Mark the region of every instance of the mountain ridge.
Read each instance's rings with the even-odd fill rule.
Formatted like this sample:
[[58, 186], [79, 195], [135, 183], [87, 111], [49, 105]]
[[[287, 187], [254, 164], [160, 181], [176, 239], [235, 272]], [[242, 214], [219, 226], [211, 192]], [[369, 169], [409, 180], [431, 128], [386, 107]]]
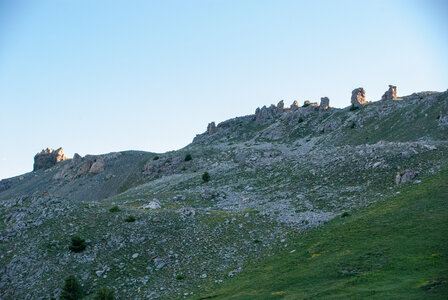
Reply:
[[[60, 296], [63, 278], [73, 274], [78, 278], [88, 299], [102, 285], [111, 287], [119, 298], [178, 298], [189, 297], [245, 272], [252, 261], [278, 255], [299, 237], [314, 228], [325, 228], [325, 224], [343, 215], [365, 210], [377, 203], [391, 198], [410, 186], [415, 186], [448, 168], [448, 92], [434, 93], [430, 92], [350, 106], [343, 109], [331, 108], [326, 100], [320, 105], [310, 103], [304, 107], [285, 108], [283, 104], [257, 109], [255, 114], [231, 119], [214, 126], [210, 124], [205, 132], [197, 136], [192, 143], [181, 149], [164, 153], [129, 151], [79, 157], [60, 161], [49, 167], [0, 181], [0, 297], [30, 299]], [[68, 246], [72, 235], [79, 235], [86, 239], [86, 249], [80, 253], [71, 253]], [[209, 175], [209, 180], [202, 179], [205, 172]], [[125, 221], [132, 215], [134, 222]]]

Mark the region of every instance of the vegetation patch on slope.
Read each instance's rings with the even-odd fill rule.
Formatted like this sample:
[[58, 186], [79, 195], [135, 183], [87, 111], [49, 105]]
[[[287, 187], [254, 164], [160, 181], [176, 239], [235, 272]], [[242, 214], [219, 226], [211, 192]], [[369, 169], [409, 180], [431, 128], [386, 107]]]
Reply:
[[210, 286], [208, 291], [204, 292], [200, 298], [227, 299], [268, 299], [350, 298], [403, 299], [444, 298], [448, 293], [448, 169], [428, 178], [420, 184], [410, 186], [396, 196], [344, 217], [337, 218], [322, 227], [312, 230], [306, 235], [290, 237], [287, 248], [275, 255], [246, 268], [240, 275], [227, 281], [218, 288]]

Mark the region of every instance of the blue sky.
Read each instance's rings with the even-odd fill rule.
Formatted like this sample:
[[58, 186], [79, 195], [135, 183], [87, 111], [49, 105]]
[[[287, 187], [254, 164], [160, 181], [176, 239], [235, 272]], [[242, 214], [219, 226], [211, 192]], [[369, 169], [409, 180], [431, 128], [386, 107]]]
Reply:
[[47, 147], [63, 147], [67, 155], [80, 154], [97, 154], [131, 149], [160, 152], [178, 149], [188, 144], [196, 134], [204, 132], [209, 121], [219, 122], [229, 118], [253, 113], [258, 106], [268, 105], [284, 99], [287, 105], [295, 101], [319, 101], [320, 97], [329, 96], [331, 107], [349, 106], [351, 90], [361, 86], [366, 89], [368, 101], [378, 100], [390, 84], [397, 84], [399, 96], [425, 90], [445, 91], [448, 87], [448, 1], [381, 1], [250, 1], [242, 0], [138, 1], [64, 0], [42, 1], [0, 0], [0, 126], [2, 134], [0, 152], [0, 179], [31, 171], [34, 154]]

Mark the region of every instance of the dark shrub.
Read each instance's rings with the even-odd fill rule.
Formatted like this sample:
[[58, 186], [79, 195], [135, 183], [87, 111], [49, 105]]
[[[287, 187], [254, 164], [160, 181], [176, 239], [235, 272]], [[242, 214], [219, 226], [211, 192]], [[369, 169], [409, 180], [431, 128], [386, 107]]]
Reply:
[[125, 222], [135, 222], [136, 220], [136, 218], [134, 216], [130, 215], [129, 216], [125, 218]]
[[210, 176], [208, 172], [204, 172], [202, 176], [203, 183], [204, 182], [208, 182], [210, 180]]
[[68, 300], [74, 300], [81, 299], [83, 295], [82, 288], [74, 275], [70, 275], [65, 279], [65, 283], [63, 287], [61, 295], [61, 299]]
[[304, 120], [302, 116], [300, 116], [298, 120], [298, 123], [302, 123]]
[[353, 120], [350, 126], [351, 129], [354, 129], [356, 126], [355, 120], [354, 122]]
[[97, 292], [94, 297], [94, 300], [113, 300], [115, 299], [114, 292], [113, 290], [105, 287], [101, 287]]
[[343, 218], [350, 216], [351, 215], [347, 212], [345, 212], [340, 216]]
[[179, 274], [176, 276], [177, 281], [178, 280], [183, 280], [185, 277], [183, 275]]
[[159, 156], [156, 156], [152, 159], [154, 160], [158, 160], [159, 158]]
[[85, 240], [78, 236], [79, 235], [75, 235], [71, 237], [71, 244], [69, 247], [70, 250], [74, 252], [79, 252], [83, 251], [86, 248], [86, 244]]
[[114, 206], [108, 210], [111, 212], [119, 212], [120, 210], [118, 206]]
[[358, 110], [359, 108], [360, 107], [353, 105], [355, 104], [352, 104], [349, 110], [352, 111]]
[[308, 101], [305, 101], [302, 107], [306, 107], [310, 105], [311, 104], [310, 101], [306, 100]]
[[192, 158], [191, 154], [186, 154], [184, 161], [188, 161], [192, 160]]

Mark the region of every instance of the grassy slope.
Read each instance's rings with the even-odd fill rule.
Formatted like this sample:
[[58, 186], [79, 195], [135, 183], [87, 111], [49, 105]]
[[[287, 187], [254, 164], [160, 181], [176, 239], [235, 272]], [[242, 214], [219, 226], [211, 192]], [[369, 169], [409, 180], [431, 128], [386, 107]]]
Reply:
[[[264, 299], [353, 298], [400, 299], [446, 298], [448, 294], [448, 169], [439, 174], [432, 176], [419, 185], [412, 185], [405, 187], [401, 194], [371, 206], [348, 217], [335, 219], [326, 225], [303, 236], [297, 236], [288, 241], [287, 250], [267, 259], [253, 264], [242, 273], [216, 289], [203, 293], [202, 298], [225, 299]], [[297, 250], [290, 254], [291, 249]]]

